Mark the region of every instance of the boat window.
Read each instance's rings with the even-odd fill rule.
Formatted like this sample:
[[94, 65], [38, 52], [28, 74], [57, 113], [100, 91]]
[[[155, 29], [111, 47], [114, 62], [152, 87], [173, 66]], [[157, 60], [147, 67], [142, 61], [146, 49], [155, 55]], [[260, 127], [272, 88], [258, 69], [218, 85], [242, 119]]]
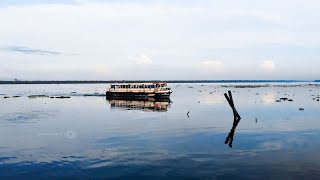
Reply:
[[150, 88], [154, 88], [154, 85], [150, 85]]
[[115, 89], [115, 85], [111, 85], [111, 88], [114, 89]]

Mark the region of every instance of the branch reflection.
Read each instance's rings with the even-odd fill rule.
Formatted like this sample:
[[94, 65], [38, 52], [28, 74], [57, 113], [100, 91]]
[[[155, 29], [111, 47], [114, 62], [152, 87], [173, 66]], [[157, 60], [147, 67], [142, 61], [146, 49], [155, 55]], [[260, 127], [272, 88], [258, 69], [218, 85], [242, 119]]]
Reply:
[[239, 123], [241, 118], [235, 118], [233, 124], [232, 128], [229, 133], [225, 141], [225, 145], [226, 144], [230, 145], [228, 146], [232, 148], [232, 146], [235, 130], [236, 132], [236, 127], [238, 126], [238, 122]]

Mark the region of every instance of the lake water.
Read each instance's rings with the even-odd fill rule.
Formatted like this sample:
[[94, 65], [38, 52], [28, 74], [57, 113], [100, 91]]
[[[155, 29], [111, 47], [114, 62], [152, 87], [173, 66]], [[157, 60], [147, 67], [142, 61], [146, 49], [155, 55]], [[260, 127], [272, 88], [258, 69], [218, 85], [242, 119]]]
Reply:
[[[320, 92], [320, 87], [307, 85], [299, 86], [287, 83], [284, 87], [272, 83], [269, 87], [247, 88], [223, 87], [219, 84], [169, 84], [173, 91], [169, 102], [143, 101], [107, 100], [102, 96], [109, 85], [105, 84], [60, 85], [0, 85], [0, 178], [27, 179], [65, 178], [80, 179], [116, 178], [129, 179], [183, 179], [187, 178], [206, 179], [318, 179], [320, 175], [320, 117], [320, 103], [317, 99]], [[235, 130], [231, 149], [225, 141], [233, 125], [233, 116], [232, 111], [223, 94], [232, 90], [235, 105], [242, 118]], [[45, 97], [29, 98], [28, 95], [70, 96], [69, 100]], [[285, 97], [294, 101], [275, 101]]]

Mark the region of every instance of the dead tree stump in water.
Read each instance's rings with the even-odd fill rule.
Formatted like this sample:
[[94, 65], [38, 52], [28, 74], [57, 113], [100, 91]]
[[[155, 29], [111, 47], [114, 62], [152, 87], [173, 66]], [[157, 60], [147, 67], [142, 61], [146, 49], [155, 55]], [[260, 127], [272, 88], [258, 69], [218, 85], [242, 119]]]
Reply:
[[237, 126], [240, 121], [241, 118], [235, 107], [233, 100], [231, 91], [228, 91], [228, 95], [226, 92], [224, 95], [232, 109], [234, 117], [233, 125], [232, 128], [229, 133], [226, 139], [225, 144], [228, 144], [229, 141], [229, 147], [232, 147], [233, 139], [235, 131]]
[[[226, 92], [224, 95], [227, 100], [233, 111], [234, 119], [236, 119], [240, 120], [241, 118], [235, 107], [233, 100], [232, 94], [231, 91], [228, 91], [228, 94]], [[229, 94], [229, 96], [227, 95]]]

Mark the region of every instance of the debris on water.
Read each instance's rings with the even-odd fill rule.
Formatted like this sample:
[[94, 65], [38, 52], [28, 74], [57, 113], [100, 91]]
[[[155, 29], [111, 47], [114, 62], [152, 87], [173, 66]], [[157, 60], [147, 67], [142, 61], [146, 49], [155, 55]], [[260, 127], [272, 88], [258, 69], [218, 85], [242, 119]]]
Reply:
[[190, 110], [189, 112], [188, 110], [187, 114], [188, 118], [190, 118], [189, 115]]
[[192, 86], [188, 86], [188, 88], [194, 88]]
[[95, 96], [92, 94], [85, 94], [82, 96]]
[[11, 98], [9, 96], [6, 96], [2, 97], [6, 99], [7, 98]]
[[57, 98], [63, 99], [66, 98], [71, 98], [68, 96], [56, 96], [58, 97], [54, 97]]
[[94, 92], [94, 94], [99, 94], [99, 92]]
[[200, 101], [197, 102], [200, 103]]
[[53, 98], [55, 97], [51, 97], [49, 98]]
[[281, 101], [287, 101], [289, 99], [287, 98], [280, 98]]
[[32, 98], [45, 98], [50, 96], [44, 95], [30, 95], [27, 97]]
[[304, 108], [299, 108], [300, 111], [304, 111]]
[[16, 98], [20, 97], [22, 96], [13, 96], [11, 97]]
[[294, 99], [290, 99], [285, 97], [283, 98], [277, 99], [276, 102], [287, 101], [292, 102], [293, 100]]
[[73, 93], [77, 93], [75, 92], [70, 92]]

